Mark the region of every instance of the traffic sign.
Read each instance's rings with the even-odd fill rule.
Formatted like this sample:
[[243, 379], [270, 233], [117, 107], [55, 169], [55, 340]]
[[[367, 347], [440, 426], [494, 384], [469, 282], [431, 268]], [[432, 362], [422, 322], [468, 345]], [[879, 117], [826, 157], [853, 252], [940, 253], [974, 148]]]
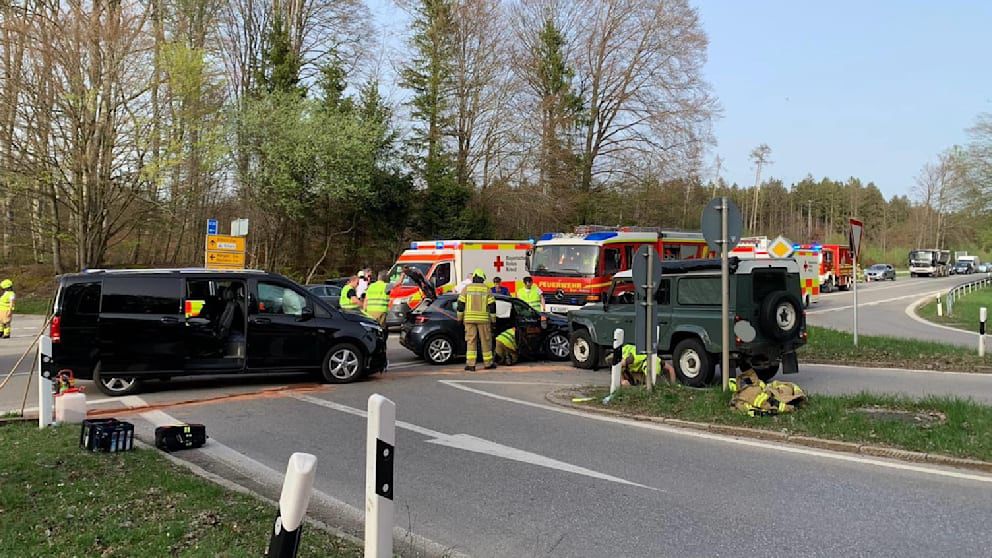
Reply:
[[863, 234], [863, 222], [852, 218], [850, 220], [849, 239], [849, 246], [856, 259], [860, 257], [860, 247]]
[[794, 251], [793, 243], [785, 237], [780, 235], [773, 241], [769, 244], [768, 251], [769, 255], [775, 258], [788, 258]]
[[240, 218], [231, 221], [231, 236], [246, 236], [248, 233], [248, 219]]
[[214, 235], [218, 234], [218, 221], [215, 219], [207, 219], [207, 235]]
[[231, 265], [235, 265], [243, 268], [245, 261], [245, 254], [242, 252], [228, 252], [206, 251], [205, 260], [208, 267], [212, 264]]
[[727, 207], [728, 242], [727, 249], [729, 251], [736, 247], [740, 240], [742, 232], [742, 218], [740, 210], [736, 204], [728, 198], [713, 198], [707, 205], [702, 214], [701, 221], [702, 234], [711, 250], [719, 253], [722, 234], [721, 213], [721, 200], [726, 199]]
[[206, 251], [213, 251], [245, 252], [245, 237], [221, 235], [208, 235], [206, 238]]
[[635, 291], [635, 346], [639, 354], [651, 354], [655, 350], [657, 323], [654, 301], [654, 294], [662, 275], [662, 263], [654, 246], [644, 245], [637, 250], [632, 269], [632, 275]]

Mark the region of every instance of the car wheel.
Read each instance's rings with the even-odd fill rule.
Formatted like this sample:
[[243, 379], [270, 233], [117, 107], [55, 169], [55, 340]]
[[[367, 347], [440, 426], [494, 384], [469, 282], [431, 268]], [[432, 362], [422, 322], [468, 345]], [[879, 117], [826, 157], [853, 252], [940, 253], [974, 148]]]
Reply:
[[761, 381], [767, 382], [771, 380], [776, 376], [778, 372], [780, 367], [779, 363], [775, 363], [775, 364], [763, 367], [755, 367], [754, 370], [757, 375]]
[[571, 357], [573, 366], [582, 369], [594, 369], [599, 361], [598, 347], [592, 341], [591, 337], [588, 330], [581, 329], [573, 332], [569, 340]]
[[791, 338], [798, 330], [802, 323], [801, 303], [797, 298], [786, 291], [777, 291], [769, 294], [762, 303], [759, 312], [759, 323], [765, 333], [774, 339], [783, 340]]
[[338, 384], [353, 382], [362, 376], [362, 353], [358, 348], [349, 343], [342, 343], [333, 347], [328, 351], [323, 364], [323, 377], [326, 382]]
[[93, 371], [93, 379], [98, 389], [103, 393], [109, 396], [115, 397], [131, 395], [141, 392], [141, 380], [135, 377], [107, 377], [102, 374], [101, 369], [101, 364], [98, 362]]
[[560, 361], [564, 361], [569, 359], [571, 352], [571, 346], [568, 338], [563, 332], [555, 332], [547, 338], [546, 347], [546, 351], [551, 360]]
[[697, 338], [687, 338], [679, 342], [675, 347], [672, 357], [675, 372], [680, 382], [691, 387], [704, 387], [710, 383], [715, 371], [715, 362], [703, 345]]
[[452, 361], [455, 355], [454, 346], [451, 340], [446, 335], [434, 335], [426, 341], [423, 358], [432, 364], [437, 365], [442, 365], [447, 364]]

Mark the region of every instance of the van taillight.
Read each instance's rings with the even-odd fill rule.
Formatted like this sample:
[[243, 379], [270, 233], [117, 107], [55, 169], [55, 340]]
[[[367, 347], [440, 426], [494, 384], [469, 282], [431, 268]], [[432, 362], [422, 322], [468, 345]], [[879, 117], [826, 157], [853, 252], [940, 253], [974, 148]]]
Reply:
[[52, 342], [56, 343], [61, 341], [61, 320], [60, 316], [52, 316], [50, 323], [50, 329], [49, 336]]

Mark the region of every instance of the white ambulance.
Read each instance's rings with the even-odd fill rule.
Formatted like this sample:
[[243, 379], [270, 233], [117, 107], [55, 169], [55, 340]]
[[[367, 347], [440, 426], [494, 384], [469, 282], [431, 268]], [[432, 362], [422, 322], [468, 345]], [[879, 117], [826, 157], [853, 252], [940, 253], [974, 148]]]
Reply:
[[405, 268], [409, 267], [418, 270], [434, 288], [438, 294], [452, 292], [478, 268], [486, 274], [486, 282], [491, 286], [495, 277], [499, 277], [511, 295], [516, 291], [517, 285], [527, 274], [527, 263], [533, 248], [533, 242], [516, 240], [439, 240], [412, 242], [409, 248], [402, 253], [390, 271], [390, 308], [387, 318], [387, 325], [394, 326], [402, 323], [405, 304], [410, 309], [416, 308], [421, 299], [420, 290], [409, 277], [404, 277], [402, 284], [396, 284]]
[[[788, 257], [795, 260], [799, 266], [804, 308], [808, 308], [811, 304], [819, 301], [820, 291], [819, 254], [817, 250], [803, 248], [799, 245], [793, 244], [791, 253]], [[770, 241], [766, 236], [741, 238], [739, 245], [731, 251], [729, 255], [743, 259], [760, 259], [774, 257], [768, 252]]]

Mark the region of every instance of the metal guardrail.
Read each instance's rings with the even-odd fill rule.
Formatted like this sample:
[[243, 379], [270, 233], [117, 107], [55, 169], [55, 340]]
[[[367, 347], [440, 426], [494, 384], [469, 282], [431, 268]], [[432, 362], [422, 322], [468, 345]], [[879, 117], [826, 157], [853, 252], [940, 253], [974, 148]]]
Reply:
[[945, 296], [945, 306], [947, 310], [947, 315], [952, 317], [954, 303], [957, 298], [983, 288], [987, 288], [992, 286], [992, 273], [987, 273], [981, 278], [970, 281], [959, 285], [947, 292]]

